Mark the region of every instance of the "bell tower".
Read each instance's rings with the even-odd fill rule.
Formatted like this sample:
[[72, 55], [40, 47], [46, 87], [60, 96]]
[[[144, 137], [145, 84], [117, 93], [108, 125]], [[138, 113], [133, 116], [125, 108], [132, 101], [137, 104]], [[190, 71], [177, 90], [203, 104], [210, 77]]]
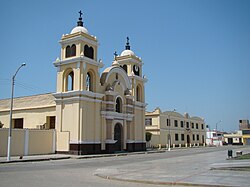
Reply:
[[129, 77], [132, 84], [132, 96], [134, 96], [134, 100], [140, 102], [144, 103], [145, 101], [145, 96], [144, 85], [147, 81], [146, 77], [144, 76], [142, 76], [142, 71], [143, 63], [141, 59], [142, 58], [137, 57], [133, 51], [132, 52], [131, 47], [129, 41], [129, 37], [127, 37], [126, 40], [125, 50], [119, 55], [121, 56], [116, 56], [115, 59], [120, 66], [121, 67], [124, 69]]
[[131, 96], [133, 97], [134, 111], [134, 115], [133, 120], [131, 124], [131, 130], [132, 128], [131, 134], [136, 134], [137, 141], [138, 140], [143, 140], [144, 143], [141, 145], [146, 145], [145, 143], [145, 112], [146, 108], [145, 97], [145, 89], [144, 85], [147, 81], [146, 77], [142, 75], [142, 71], [143, 63], [141, 59], [142, 58], [137, 57], [133, 51], [132, 51], [129, 43], [129, 39], [127, 36], [126, 46], [125, 44], [125, 49], [120, 55], [115, 57], [115, 60], [117, 64], [118, 65], [125, 70], [129, 78], [131, 85]]
[[[90, 109], [96, 109], [100, 106], [97, 104], [101, 98], [99, 83], [100, 82], [99, 69], [103, 67], [103, 63], [101, 61], [97, 61], [98, 43], [97, 38], [94, 36], [89, 34], [88, 30], [84, 27], [82, 13], [80, 10], [79, 14], [79, 18], [75, 27], [71, 30], [70, 34], [64, 34], [59, 42], [61, 45], [61, 59], [57, 58], [53, 64], [57, 69], [57, 87], [56, 92], [54, 95], [56, 103], [56, 112], [57, 120], [56, 118], [57, 140], [57, 147], [59, 152], [62, 151], [70, 152], [81, 155], [80, 146], [82, 150], [83, 148], [82, 142], [85, 142], [94, 139], [93, 137], [88, 137], [85, 129], [98, 128], [93, 125], [93, 121], [97, 121], [97, 112], [91, 112]], [[86, 127], [91, 124], [91, 127]]]

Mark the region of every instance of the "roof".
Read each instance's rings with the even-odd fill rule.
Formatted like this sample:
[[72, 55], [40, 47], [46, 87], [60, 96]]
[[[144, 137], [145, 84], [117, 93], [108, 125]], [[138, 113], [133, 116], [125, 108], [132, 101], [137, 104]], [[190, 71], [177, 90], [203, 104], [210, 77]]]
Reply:
[[[52, 93], [45, 93], [47, 94], [42, 94], [29, 96], [19, 97], [13, 99], [13, 109], [16, 110], [21, 109], [40, 108], [56, 106], [56, 104], [54, 100], [55, 99]], [[0, 111], [9, 111], [10, 109], [10, 99], [2, 99], [4, 100], [0, 100]]]

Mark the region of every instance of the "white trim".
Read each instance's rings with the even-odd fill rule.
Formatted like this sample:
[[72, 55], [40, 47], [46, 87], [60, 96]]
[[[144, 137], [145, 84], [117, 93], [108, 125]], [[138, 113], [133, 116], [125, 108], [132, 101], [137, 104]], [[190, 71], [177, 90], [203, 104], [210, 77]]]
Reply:
[[134, 108], [133, 107], [135, 106], [131, 105], [124, 105], [124, 107]]
[[77, 96], [79, 97], [75, 96], [77, 97], [64, 98], [56, 99], [55, 102], [62, 102], [62, 101], [66, 103], [66, 102], [79, 101], [86, 101], [100, 103], [102, 102], [102, 100], [87, 98], [89, 97], [81, 97]]
[[92, 59], [86, 57], [82, 55], [81, 56], [68, 58], [63, 60], [57, 60], [53, 62], [54, 66], [57, 67], [62, 65], [74, 63], [79, 62], [86, 62], [95, 66], [99, 66], [97, 67], [101, 68], [105, 65], [104, 64], [96, 61]]
[[142, 61], [138, 60], [135, 59], [130, 57], [131, 58], [122, 59], [118, 59], [118, 63], [122, 62], [120, 63], [125, 64], [131, 64], [132, 63], [137, 65], [138, 63], [141, 67], [144, 63]]
[[133, 121], [132, 120], [134, 116], [134, 114], [127, 114], [119, 113], [111, 111], [101, 111], [101, 115], [107, 119], [120, 119], [129, 121]]
[[53, 137], [52, 142], [53, 140], [52, 145], [52, 153], [55, 153], [56, 151], [56, 130], [53, 130]]
[[116, 92], [109, 90], [110, 91], [105, 91], [105, 95], [109, 95], [116, 96], [118, 94]]
[[114, 106], [115, 102], [111, 101], [103, 101], [103, 104], [113, 104]]
[[128, 139], [127, 141], [126, 139], [126, 143], [146, 143], [146, 141], [136, 140], [132, 140]]
[[101, 99], [104, 95], [105, 94], [97, 93], [88, 91], [84, 91], [85, 90], [81, 91], [75, 91], [61, 92], [53, 93], [53, 96], [56, 98], [68, 97], [79, 96], [77, 97], [82, 96], [87, 96], [96, 98]]
[[92, 141], [88, 140], [84, 141], [72, 140], [70, 140], [70, 144], [101, 144], [101, 141]]
[[[112, 73], [117, 73], [122, 76], [122, 77], [125, 81], [126, 87], [127, 88], [130, 90], [131, 90], [131, 85], [129, 77], [127, 75], [123, 69], [119, 67], [112, 67], [114, 68], [110, 68], [112, 69], [108, 71], [110, 72], [108, 72], [104, 82], [107, 83], [107, 81], [109, 77]], [[105, 71], [104, 72], [105, 74]]]
[[143, 82], [144, 83], [145, 83], [149, 80], [146, 78], [142, 78], [144, 77], [138, 76], [136, 75], [131, 73], [131, 74], [127, 76], [131, 79], [133, 78], [134, 80], [138, 80]]
[[27, 129], [25, 129], [25, 133], [24, 148], [24, 155], [27, 156], [29, 152], [29, 130]]
[[[77, 35], [79, 36], [74, 36], [74, 37], [61, 40], [58, 42], [62, 45], [67, 45], [69, 43], [76, 42], [80, 42], [78, 41], [82, 42], [86, 42], [84, 43], [89, 44], [96, 46], [98, 46], [98, 42], [96, 41], [91, 40], [81, 35]], [[96, 38], [94, 36], [90, 36], [92, 37]]]
[[116, 140], [108, 139], [104, 141], [106, 142], [104, 143], [110, 144], [114, 144], [118, 141]]
[[135, 104], [136, 106], [145, 107], [147, 106], [147, 104], [143, 102], [135, 101]]

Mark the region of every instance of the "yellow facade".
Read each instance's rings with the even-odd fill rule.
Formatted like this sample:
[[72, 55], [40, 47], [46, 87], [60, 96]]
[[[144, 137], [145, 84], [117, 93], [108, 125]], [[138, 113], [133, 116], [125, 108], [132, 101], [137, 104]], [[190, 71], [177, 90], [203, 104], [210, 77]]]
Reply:
[[173, 111], [161, 112], [160, 108], [156, 108], [153, 112], [146, 112], [145, 117], [146, 115], [146, 132], [152, 133], [151, 146], [156, 147], [169, 147], [169, 145], [172, 147], [181, 147], [200, 146], [205, 144], [206, 136], [206, 130], [205, 123], [203, 119], [199, 117], [190, 117], [187, 112], [183, 115], [177, 112]]
[[[104, 153], [111, 153], [117, 151], [140, 151], [146, 148], [144, 123], [145, 119], [145, 100], [144, 85], [147, 80], [142, 74], [143, 61], [130, 49], [128, 37], [127, 40], [126, 49], [122, 51], [120, 55], [115, 55], [112, 65], [100, 73], [100, 69], [105, 65], [98, 58], [98, 42], [96, 37], [89, 34], [87, 30], [83, 25], [81, 16], [76, 26], [69, 34], [63, 35], [59, 42], [61, 45], [61, 55], [53, 63], [57, 70], [57, 80], [56, 93], [24, 97], [14, 99], [13, 116], [13, 128], [56, 129], [56, 151], [63, 153], [81, 154]], [[0, 100], [0, 120], [7, 128], [9, 123], [9, 100]], [[34, 145], [30, 143], [31, 148]]]
[[[61, 47], [61, 59], [57, 59], [54, 64], [57, 68], [57, 92], [53, 94], [55, 98], [56, 106], [56, 124], [58, 144], [57, 152], [70, 152], [75, 154], [106, 153], [125, 150], [130, 151], [136, 151], [145, 150], [145, 137], [144, 123], [145, 103], [144, 84], [146, 80], [141, 73], [143, 62], [131, 51], [128, 41], [126, 48], [120, 56], [116, 55], [111, 67], [106, 68], [102, 74], [98, 74], [103, 66], [101, 60], [97, 60], [98, 41], [95, 36], [90, 35], [81, 22], [81, 18], [79, 18], [80, 25], [74, 28], [71, 33], [63, 36], [60, 41]], [[127, 66], [126, 71], [123, 65]]]

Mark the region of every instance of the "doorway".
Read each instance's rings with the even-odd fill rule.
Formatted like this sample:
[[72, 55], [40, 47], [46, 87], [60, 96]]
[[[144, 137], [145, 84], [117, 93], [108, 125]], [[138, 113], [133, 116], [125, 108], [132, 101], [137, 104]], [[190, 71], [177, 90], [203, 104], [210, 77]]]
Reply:
[[115, 151], [121, 151], [122, 149], [122, 125], [119, 123], [117, 123], [114, 128], [114, 140], [116, 140], [115, 147]]

